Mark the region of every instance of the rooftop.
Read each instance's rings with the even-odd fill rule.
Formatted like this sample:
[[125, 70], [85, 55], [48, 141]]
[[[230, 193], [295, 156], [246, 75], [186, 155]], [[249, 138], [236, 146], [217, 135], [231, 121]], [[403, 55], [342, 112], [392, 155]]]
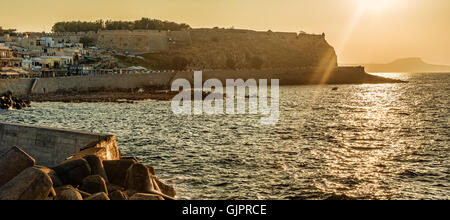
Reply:
[[8, 47], [4, 46], [0, 46], [0, 50], [6, 50], [10, 51], [11, 49]]

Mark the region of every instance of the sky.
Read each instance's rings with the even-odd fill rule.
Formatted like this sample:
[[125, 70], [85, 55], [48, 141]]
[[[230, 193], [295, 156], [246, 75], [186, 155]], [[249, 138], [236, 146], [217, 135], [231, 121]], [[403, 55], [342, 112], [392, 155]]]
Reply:
[[450, 65], [450, 0], [125, 0], [79, 0], [75, 1], [61, 0], [0, 0], [0, 25], [4, 28], [15, 28], [21, 31], [50, 31], [52, 26], [55, 22], [73, 20], [92, 21], [100, 19], [127, 20], [135, 20], [145, 17], [190, 24], [192, 28], [209, 27], [231, 27], [264, 31], [270, 30], [275, 31], [298, 32], [302, 31], [319, 34], [324, 32], [328, 41], [336, 50], [341, 64], [387, 63], [399, 58], [418, 57], [429, 63]]

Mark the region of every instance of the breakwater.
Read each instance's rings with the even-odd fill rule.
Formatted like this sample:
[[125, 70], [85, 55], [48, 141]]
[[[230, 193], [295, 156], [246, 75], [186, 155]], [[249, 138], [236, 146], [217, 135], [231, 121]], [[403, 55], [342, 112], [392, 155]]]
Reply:
[[75, 131], [13, 124], [0, 123], [0, 200], [173, 200], [176, 194], [173, 187], [165, 184], [156, 177], [156, 173], [153, 167], [139, 163], [136, 158], [120, 156], [115, 137], [111, 135], [97, 134]]
[[[0, 80], [0, 94], [9, 91], [19, 95], [76, 92], [103, 91], [122, 89], [133, 89], [146, 87], [163, 88], [170, 88], [171, 82], [180, 78], [184, 78], [193, 81], [193, 71], [182, 71], [180, 72], [166, 72], [142, 74], [112, 74], [62, 77], [27, 79], [6, 79]], [[203, 72], [203, 81], [210, 79], [218, 79], [224, 82], [228, 79], [280, 79], [280, 85], [300, 85], [323, 84], [350, 84], [373, 83], [394, 83], [402, 81], [370, 75], [365, 72], [363, 67], [339, 67], [329, 71], [312, 68], [267, 69], [257, 70], [212, 70]]]

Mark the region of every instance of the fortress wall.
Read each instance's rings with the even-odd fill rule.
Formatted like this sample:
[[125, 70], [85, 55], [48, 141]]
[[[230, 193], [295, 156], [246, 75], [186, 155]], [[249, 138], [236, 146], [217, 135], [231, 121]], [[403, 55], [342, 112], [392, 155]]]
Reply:
[[217, 41], [221, 44], [228, 44], [233, 45], [247, 42], [253, 45], [280, 45], [281, 47], [292, 48], [296, 46], [303, 47], [320, 45], [327, 42], [323, 35], [299, 34], [292, 32], [280, 32], [243, 30], [229, 29], [195, 29], [188, 31], [169, 31], [147, 30], [136, 30], [132, 31], [126, 30], [113, 30], [99, 31], [97, 41], [100, 46], [106, 48], [132, 52], [137, 54], [144, 53], [157, 53], [170, 51], [170, 49], [174, 49], [194, 44], [198, 47], [208, 47], [209, 44], [216, 44], [212, 42]]
[[298, 36], [297, 33], [281, 32], [276, 32], [275, 35], [276, 35], [280, 38], [288, 40], [296, 40]]
[[36, 164], [51, 167], [56, 165], [73, 155], [88, 151], [100, 156], [102, 159], [109, 160], [119, 159], [120, 157], [115, 137], [111, 135], [98, 134], [62, 129], [55, 129], [43, 127], [18, 125], [18, 124], [0, 123], [0, 154], [14, 146], [18, 146], [26, 152], [36, 159]]
[[240, 31], [236, 30], [230, 31], [232, 30], [216, 29], [193, 29], [195, 30], [191, 30], [191, 37], [193, 42], [204, 42], [202, 41], [211, 42], [212, 38], [223, 39], [238, 38], [244, 36], [248, 34], [248, 31]]
[[247, 39], [247, 40], [252, 39], [272, 39], [276, 40], [281, 39], [286, 39], [293, 40], [297, 39], [297, 33], [291, 32], [269, 32], [246, 30], [219, 29], [195, 29], [190, 31], [191, 35], [192, 41], [196, 42], [197, 41], [211, 41], [212, 38], [217, 38], [230, 40]]
[[101, 89], [128, 89], [146, 87], [163, 87], [167, 85], [175, 73], [153, 73], [149, 74], [118, 74], [114, 75], [110, 74], [106, 75], [76, 76], [57, 78], [41, 78], [37, 80], [32, 92], [34, 94], [51, 93], [69, 91], [89, 91]]
[[147, 30], [137, 30], [133, 31], [123, 30], [119, 30], [115, 31], [103, 31], [99, 32], [98, 41], [99, 45], [105, 48], [128, 51], [136, 53], [152, 53], [168, 51], [169, 50], [168, 39], [168, 35], [167, 31]]
[[97, 40], [98, 36], [99, 35], [95, 32], [80, 32], [76, 33], [54, 33], [47, 35], [55, 40], [55, 42], [63, 41], [64, 40], [65, 42], [69, 41], [73, 43], [74, 42], [79, 42], [81, 37], [89, 37], [94, 39]]
[[189, 31], [169, 31], [168, 33], [167, 31], [167, 36], [174, 42], [178, 45], [191, 45], [192, 43], [192, 41], [191, 36]]
[[159, 32], [150, 33], [148, 36], [148, 46], [146, 50], [147, 51], [142, 51], [145, 53], [149, 53], [164, 52], [169, 51], [169, 47], [168, 40], [167, 32], [163, 31]]
[[321, 44], [323, 43], [328, 44], [326, 41], [325, 37], [322, 35], [317, 35], [303, 34], [299, 34], [296, 38], [296, 45], [302, 44], [303, 45], [308, 45]]

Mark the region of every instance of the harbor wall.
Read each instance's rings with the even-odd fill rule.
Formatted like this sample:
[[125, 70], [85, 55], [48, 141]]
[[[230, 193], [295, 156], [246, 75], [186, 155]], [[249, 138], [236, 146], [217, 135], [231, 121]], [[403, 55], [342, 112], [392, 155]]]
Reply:
[[35, 158], [38, 165], [50, 167], [54, 166], [74, 155], [83, 155], [94, 154], [105, 160], [115, 160], [120, 159], [120, 155], [115, 137], [112, 135], [91, 133], [64, 129], [58, 129], [34, 126], [28, 126], [16, 124], [0, 123], [0, 155], [9, 149], [14, 146], [18, 146]]
[[[323, 84], [341, 84], [364, 83], [378, 82], [381, 83], [392, 81], [394, 80], [373, 76], [366, 73], [363, 67], [340, 67], [327, 70], [323, 68], [312, 68], [307, 67], [303, 68], [280, 68], [256, 70], [224, 70], [204, 71], [202, 75], [202, 83], [209, 79], [218, 79], [225, 85], [227, 79], [241, 79], [245, 80], [252, 79], [268, 79], [268, 83], [272, 79], [279, 79], [280, 85], [300, 85]], [[187, 79], [193, 86], [194, 80], [194, 71], [190, 72], [179, 72], [174, 76], [172, 81], [178, 79]]]
[[[75, 91], [79, 92], [86, 91], [96, 91], [120, 89], [132, 89], [149, 87], [162, 88], [170, 88], [172, 82], [177, 79], [186, 79], [193, 84], [194, 80], [194, 71], [186, 71], [182, 72], [175, 72], [136, 74], [112, 74], [81, 76], [59, 77], [31, 79], [0, 79], [0, 93], [10, 91], [17, 95], [38, 94], [46, 94]], [[215, 70], [203, 72], [203, 82], [209, 79], [218, 79], [225, 83], [227, 79], [280, 79], [280, 85], [298, 85], [321, 84], [383, 83], [392, 83], [397, 81], [367, 74], [362, 67], [340, 67], [327, 70], [312, 68], [296, 68], [249, 70]]]
[[147, 87], [163, 87], [168, 85], [175, 73], [151, 73], [149, 74], [110, 74], [100, 75], [78, 76], [44, 78], [28, 79], [0, 79], [0, 93], [10, 91], [17, 95], [55, 93], [69, 91], [97, 91], [103, 89], [127, 89]]
[[31, 88], [33, 83], [33, 79], [0, 79], [0, 93], [5, 93], [6, 91], [10, 91], [14, 93], [12, 94], [20, 94], [20, 95], [24, 94], [28, 94]]

